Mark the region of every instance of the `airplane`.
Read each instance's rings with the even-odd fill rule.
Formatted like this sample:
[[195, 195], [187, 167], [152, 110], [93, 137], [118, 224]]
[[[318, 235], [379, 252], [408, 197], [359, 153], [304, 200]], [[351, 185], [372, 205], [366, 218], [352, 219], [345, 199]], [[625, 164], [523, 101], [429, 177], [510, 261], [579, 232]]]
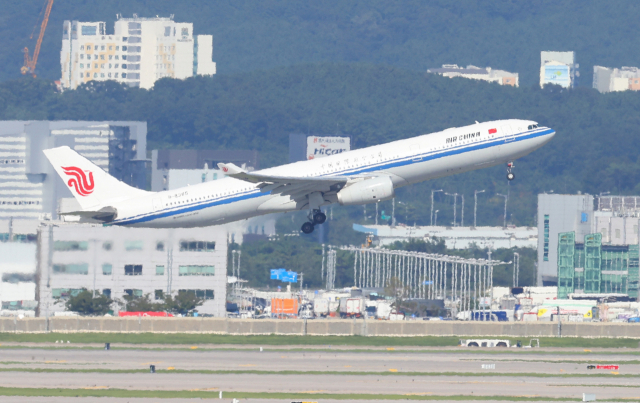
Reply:
[[534, 121], [509, 119], [479, 123], [342, 153], [330, 156], [249, 172], [231, 163], [219, 163], [218, 167], [226, 174], [225, 178], [168, 191], [150, 192], [132, 187], [116, 179], [67, 146], [44, 150], [45, 155], [73, 194], [82, 209], [64, 213], [79, 216], [79, 222], [99, 222], [109, 225], [156, 228], [182, 228], [218, 225], [271, 213], [308, 210], [308, 221], [302, 225], [301, 231], [306, 234], [312, 233], [316, 225], [324, 224], [327, 217], [322, 211], [323, 206], [337, 203], [344, 206], [377, 203], [395, 198], [395, 189], [429, 180], [506, 163], [508, 181], [515, 179], [513, 161], [530, 153], [548, 143], [555, 135], [555, 131]]

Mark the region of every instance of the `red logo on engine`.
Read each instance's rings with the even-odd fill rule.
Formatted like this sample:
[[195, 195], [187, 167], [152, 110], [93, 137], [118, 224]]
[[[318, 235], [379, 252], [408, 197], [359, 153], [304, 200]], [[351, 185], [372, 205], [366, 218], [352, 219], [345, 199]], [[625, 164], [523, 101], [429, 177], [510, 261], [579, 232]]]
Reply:
[[66, 175], [71, 176], [67, 183], [69, 187], [74, 188], [77, 193], [81, 196], [86, 196], [92, 193], [94, 188], [94, 183], [93, 176], [92, 172], [88, 172], [88, 178], [84, 171], [77, 167], [61, 167], [64, 171]]

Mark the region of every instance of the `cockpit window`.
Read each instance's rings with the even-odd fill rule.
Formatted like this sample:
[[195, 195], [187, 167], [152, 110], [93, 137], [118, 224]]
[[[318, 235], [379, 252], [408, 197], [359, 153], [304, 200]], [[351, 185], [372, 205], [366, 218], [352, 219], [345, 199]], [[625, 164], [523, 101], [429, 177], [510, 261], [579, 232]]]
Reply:
[[537, 129], [538, 127], [538, 125], [536, 124], [532, 125], [530, 125], [528, 126], [528, 130], [530, 130]]

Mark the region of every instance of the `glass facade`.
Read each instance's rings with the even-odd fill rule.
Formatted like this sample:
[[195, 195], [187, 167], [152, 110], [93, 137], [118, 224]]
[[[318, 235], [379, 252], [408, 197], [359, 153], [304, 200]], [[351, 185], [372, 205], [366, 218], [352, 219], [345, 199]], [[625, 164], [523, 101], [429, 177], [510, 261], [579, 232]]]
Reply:
[[543, 253], [543, 257], [544, 261], [548, 261], [549, 249], [549, 215], [544, 215], [544, 238]]

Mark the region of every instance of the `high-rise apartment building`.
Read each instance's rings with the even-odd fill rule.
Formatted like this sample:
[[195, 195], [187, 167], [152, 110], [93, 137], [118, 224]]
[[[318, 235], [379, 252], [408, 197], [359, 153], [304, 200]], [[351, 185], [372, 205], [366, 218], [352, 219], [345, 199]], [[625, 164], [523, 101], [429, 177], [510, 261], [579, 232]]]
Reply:
[[580, 76], [579, 69], [579, 64], [575, 63], [575, 54], [571, 51], [567, 52], [547, 51], [541, 51], [541, 57], [540, 80], [540, 86], [543, 87], [547, 84], [551, 84], [558, 85], [565, 88], [572, 88], [576, 86], [576, 79]]
[[594, 66], [593, 87], [602, 93], [618, 91], [625, 91], [629, 90], [636, 91], [640, 90], [640, 69], [637, 67], [628, 67], [624, 66], [620, 69], [616, 68], [610, 68], [599, 66]]
[[106, 34], [106, 22], [91, 22], [65, 21], [63, 25], [63, 37], [61, 55], [62, 87], [74, 89], [85, 82], [114, 80], [135, 87], [152, 88], [156, 80], [166, 77], [183, 79], [197, 75], [216, 75], [216, 63], [212, 61], [212, 35], [193, 35], [193, 23], [177, 23], [171, 18], [133, 18], [119, 18], [115, 23], [113, 34]]
[[497, 69], [493, 69], [490, 67], [482, 68], [470, 65], [465, 68], [454, 64], [446, 64], [439, 68], [434, 68], [426, 70], [429, 73], [438, 74], [449, 78], [458, 77], [480, 80], [491, 82], [495, 82], [501, 85], [506, 85], [518, 87], [519, 85], [519, 74]]

